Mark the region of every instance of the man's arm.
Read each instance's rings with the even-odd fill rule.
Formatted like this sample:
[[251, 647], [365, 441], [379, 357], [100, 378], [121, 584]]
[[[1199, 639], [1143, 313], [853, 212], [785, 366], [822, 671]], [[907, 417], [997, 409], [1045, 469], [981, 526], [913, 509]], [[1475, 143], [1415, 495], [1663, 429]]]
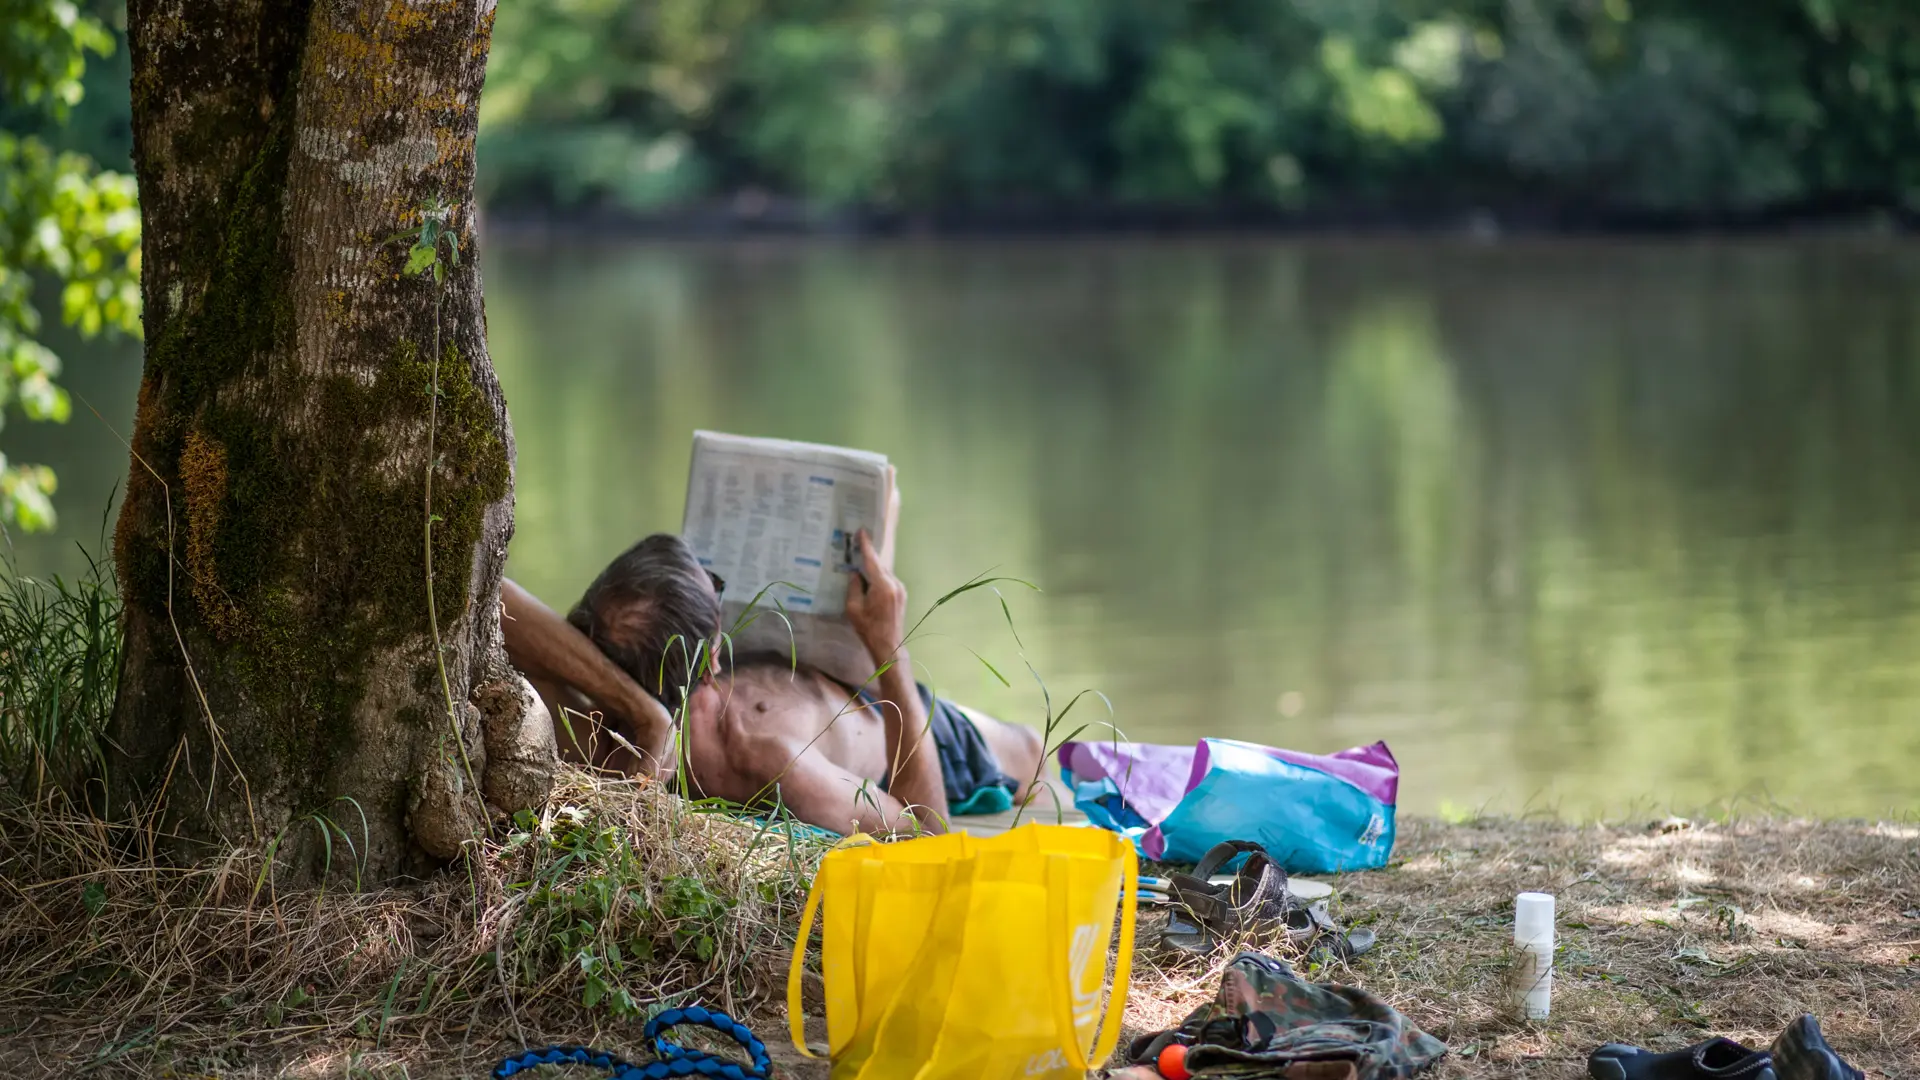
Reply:
[[625, 723], [628, 738], [642, 755], [641, 771], [659, 775], [669, 767], [667, 745], [673, 720], [665, 707], [610, 661], [588, 637], [510, 579], [503, 579], [501, 589], [505, 645], [511, 664], [534, 680], [561, 684], [587, 698], [596, 707]]
[[847, 618], [861, 638], [880, 673], [871, 684], [883, 724], [889, 768], [889, 790], [895, 803], [932, 809], [933, 814], [922, 813], [919, 823], [923, 831], [945, 832], [946, 809], [944, 780], [924, 705], [914, 683], [911, 660], [904, 643], [907, 593], [886, 559], [881, 558], [865, 529], [859, 535], [865, 573], [856, 572], [849, 585], [846, 607]]
[[876, 834], [946, 831], [944, 789], [931, 804], [905, 800], [879, 788], [876, 783], [840, 767], [815, 751], [799, 755], [773, 785], [781, 804], [799, 820], [838, 832], [855, 831]]

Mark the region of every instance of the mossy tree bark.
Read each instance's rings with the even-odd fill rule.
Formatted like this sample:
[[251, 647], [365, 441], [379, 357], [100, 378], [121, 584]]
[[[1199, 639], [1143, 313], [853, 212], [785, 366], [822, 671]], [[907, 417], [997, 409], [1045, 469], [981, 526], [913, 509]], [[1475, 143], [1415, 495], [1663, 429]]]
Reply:
[[[493, 0], [130, 0], [135, 158], [144, 220], [143, 285], [147, 347], [126, 498], [116, 532], [116, 560], [126, 601], [126, 643], [107, 788], [120, 808], [160, 807], [163, 832], [218, 846], [272, 842], [295, 872], [314, 873], [325, 856], [321, 816], [339, 826], [330, 843], [335, 872], [357, 856], [371, 881], [424, 873], [482, 828], [478, 781], [501, 811], [539, 798], [538, 785], [488, 775], [487, 748], [497, 729], [506, 740], [532, 707], [500, 644], [498, 588], [511, 528], [513, 444], [505, 405], [487, 356], [470, 209], [477, 113], [493, 18]], [[461, 257], [437, 291], [432, 279], [402, 275], [407, 245], [390, 242], [435, 198], [454, 203]], [[423, 562], [428, 445], [433, 445], [433, 582], [453, 715], [436, 665]]]

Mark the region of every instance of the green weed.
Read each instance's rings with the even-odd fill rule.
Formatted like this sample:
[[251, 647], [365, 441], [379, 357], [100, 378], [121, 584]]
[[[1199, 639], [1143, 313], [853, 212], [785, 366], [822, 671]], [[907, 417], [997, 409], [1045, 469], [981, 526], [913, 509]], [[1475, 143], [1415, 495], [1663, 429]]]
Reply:
[[29, 795], [51, 786], [68, 789], [104, 768], [100, 737], [113, 708], [119, 668], [121, 606], [110, 561], [88, 555], [88, 569], [71, 581], [58, 575], [35, 577], [21, 574], [11, 558], [0, 564], [0, 785]]
[[738, 957], [746, 940], [763, 939], [769, 948], [781, 949], [788, 930], [784, 920], [798, 911], [822, 843], [789, 840], [785, 849], [760, 843], [775, 824], [748, 831], [716, 822], [720, 830], [701, 827], [702, 843], [674, 844], [656, 828], [673, 817], [672, 829], [688, 834], [696, 827], [685, 801], [670, 798], [650, 822], [656, 829], [636, 829], [633, 818], [567, 803], [539, 815], [521, 812], [500, 850], [500, 863], [517, 868], [506, 881], [506, 894], [519, 910], [502, 959], [521, 985], [538, 986], [559, 976], [576, 989], [581, 1006], [620, 1019], [635, 1018], [659, 1003], [660, 973], [674, 967], [706, 972], [724, 954]]

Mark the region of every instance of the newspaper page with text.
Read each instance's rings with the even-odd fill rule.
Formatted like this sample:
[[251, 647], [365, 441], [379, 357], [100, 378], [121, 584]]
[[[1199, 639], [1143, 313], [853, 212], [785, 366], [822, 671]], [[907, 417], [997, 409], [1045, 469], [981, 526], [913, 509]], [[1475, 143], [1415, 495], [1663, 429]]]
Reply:
[[857, 530], [867, 528], [877, 548], [885, 545], [886, 510], [891, 494], [892, 472], [884, 454], [822, 445], [696, 430], [682, 534], [701, 564], [724, 581], [722, 629], [731, 630], [758, 595], [755, 617], [731, 645], [736, 654], [774, 652], [811, 665], [846, 683], [858, 686], [874, 674], [874, 664], [844, 615], [848, 573], [858, 563]]

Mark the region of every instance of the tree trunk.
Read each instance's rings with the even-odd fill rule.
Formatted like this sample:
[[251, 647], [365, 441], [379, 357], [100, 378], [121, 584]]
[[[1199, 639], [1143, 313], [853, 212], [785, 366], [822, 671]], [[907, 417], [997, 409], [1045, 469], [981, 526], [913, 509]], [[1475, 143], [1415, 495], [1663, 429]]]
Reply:
[[[219, 846], [272, 843], [295, 872], [344, 872], [352, 859], [371, 882], [428, 871], [482, 829], [479, 782], [506, 811], [545, 795], [540, 749], [511, 748], [534, 704], [500, 645], [498, 589], [511, 529], [513, 444], [505, 404], [486, 353], [481, 284], [472, 244], [474, 139], [494, 4], [484, 0], [130, 0], [135, 160], [143, 213], [146, 352], [127, 493], [115, 537], [127, 632], [106, 785], [115, 805], [132, 812], [160, 805], [162, 834]], [[436, 198], [452, 203], [460, 256], [443, 281], [403, 273], [408, 244], [392, 241]], [[425, 560], [429, 447], [433, 447], [431, 586]], [[436, 604], [447, 694], [436, 657], [428, 587]]]

